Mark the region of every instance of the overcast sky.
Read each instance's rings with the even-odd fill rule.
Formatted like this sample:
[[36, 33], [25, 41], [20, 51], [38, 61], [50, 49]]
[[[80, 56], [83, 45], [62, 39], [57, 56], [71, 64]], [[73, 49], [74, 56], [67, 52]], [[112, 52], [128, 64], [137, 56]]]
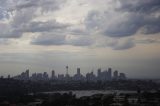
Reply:
[[114, 70], [118, 70], [127, 74], [128, 77], [135, 78], [160, 78], [160, 0], [0, 0], [0, 75], [5, 75], [11, 74], [12, 76], [20, 73], [28, 68], [30, 69], [31, 73], [36, 72], [43, 72], [45, 71], [49, 73], [53, 68], [57, 73], [65, 73], [65, 66], [69, 65], [69, 73], [72, 75], [76, 73], [76, 68], [80, 66], [82, 74], [84, 74], [93, 70], [95, 74], [99, 67], [104, 70], [110, 67]]

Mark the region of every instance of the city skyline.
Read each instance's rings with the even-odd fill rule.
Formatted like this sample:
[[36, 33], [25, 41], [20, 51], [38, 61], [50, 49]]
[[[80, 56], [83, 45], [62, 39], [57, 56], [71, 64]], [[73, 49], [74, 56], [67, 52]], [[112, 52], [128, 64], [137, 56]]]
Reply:
[[[61, 74], [57, 73], [57, 75], [55, 70], [52, 70], [49, 75], [47, 72], [41, 72], [43, 73], [36, 72], [31, 74], [28, 68], [25, 72], [22, 72], [22, 73], [15, 76], [11, 76], [9, 75], [5, 78], [11, 78], [19, 80], [38, 80], [36, 81], [43, 80], [53, 80], [57, 81], [55, 80], [64, 81], [104, 81], [121, 80], [126, 80], [128, 79], [125, 73], [120, 72], [116, 70], [114, 71], [110, 68], [103, 70], [100, 68], [97, 69], [96, 74], [93, 72], [93, 70], [90, 72], [85, 73], [87, 74], [82, 74], [80, 68], [77, 68], [76, 73], [74, 75], [70, 75], [68, 71], [69, 71], [68, 68], [70, 67], [66, 66], [66, 71], [65, 71], [66, 73]], [[2, 75], [1, 78], [4, 78]]]
[[[30, 71], [30, 75], [28, 76], [30, 76], [32, 72], [32, 74], [37, 73], [41, 73], [45, 72], [49, 73], [49, 76], [52, 76], [52, 71], [56, 72], [56, 73], [53, 74], [55, 75], [62, 74], [66, 75], [67, 73], [73, 76], [74, 75], [77, 73], [77, 69], [82, 69], [78, 67], [74, 69], [74, 73], [70, 72], [70, 69], [73, 69], [73, 66], [72, 68], [68, 66], [65, 67], [65, 69], [63, 66], [64, 69], [62, 73], [58, 73], [58, 70], [57, 72], [55, 71], [57, 70], [53, 69], [46, 71], [45, 70], [38, 72], [40, 71], [35, 72], [37, 71], [30, 70], [28, 67], [26, 70], [27, 72], [29, 70]], [[101, 68], [96, 68], [95, 71], [92, 67], [92, 69], [87, 71], [81, 70], [80, 73], [82, 74], [86, 74], [86, 73], [91, 72], [92, 72], [97, 75], [99, 74], [97, 73], [99, 69], [101, 70], [105, 70], [104, 71], [110, 68], [102, 68], [104, 69]], [[19, 72], [22, 73], [25, 71], [23, 70], [21, 71]], [[15, 76], [18, 74], [18, 73], [14, 75], [13, 74], [12, 76]], [[111, 70], [114, 71], [119, 71], [117, 70]], [[67, 72], [67, 67], [68, 67], [68, 71]], [[10, 73], [7, 74], [10, 75], [11, 76], [11, 75]], [[83, 72], [87, 72], [85, 73]], [[7, 77], [6, 75], [5, 77]]]
[[74, 74], [74, 69], [78, 66], [83, 70], [82, 73], [86, 73], [90, 70], [100, 67], [104, 69], [109, 66], [115, 69], [121, 70], [122, 72], [127, 74], [128, 77], [133, 78], [160, 78], [160, 6], [160, 1], [158, 0], [92, 0], [51, 0], [0, 0], [0, 75], [7, 76], [8, 74], [15, 75], [28, 68], [34, 72], [39, 72], [48, 71], [54, 69], [59, 73], [63, 73], [64, 67], [66, 65], [70, 66], [70, 74]]

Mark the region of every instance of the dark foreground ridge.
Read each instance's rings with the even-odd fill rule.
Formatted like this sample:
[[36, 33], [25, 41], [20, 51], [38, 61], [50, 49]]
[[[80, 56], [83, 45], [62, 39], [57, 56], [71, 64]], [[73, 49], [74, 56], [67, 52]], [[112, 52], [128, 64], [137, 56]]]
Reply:
[[41, 92], [57, 91], [61, 91], [78, 90], [122, 90], [135, 91], [138, 89], [140, 89], [144, 91], [157, 90], [159, 90], [160, 88], [160, 84], [155, 82], [151, 80], [116, 80], [101, 82], [103, 81], [90, 82], [86, 81], [80, 82], [82, 81], [72, 81], [68, 82], [60, 81], [59, 82], [52, 80], [43, 81], [43, 80], [36, 81], [26, 80], [28, 81], [19, 80], [4, 78], [0, 78], [0, 96], [9, 96], [20, 95], [24, 95], [28, 94], [33, 93], [33, 94]]
[[66, 93], [60, 94], [62, 93], [47, 94], [41, 93], [33, 95], [16, 96], [13, 98], [9, 98], [11, 97], [5, 98], [1, 97], [0, 100], [0, 106], [160, 106], [160, 91], [154, 92], [142, 92], [139, 90], [138, 89], [137, 93], [119, 94], [116, 93], [116, 92], [113, 94], [95, 94], [91, 96], [85, 96], [78, 98], [77, 98], [75, 94], [72, 94], [72, 92]]
[[[0, 106], [159, 106], [160, 102], [159, 92], [160, 84], [155, 82], [151, 80], [115, 80], [102, 82], [102, 81], [93, 82], [83, 81], [84, 82], [79, 81], [63, 82], [65, 81], [56, 82], [53, 80], [46, 80], [48, 81], [41, 80], [37, 81], [25, 80], [17, 80], [10, 78], [1, 78], [0, 81]], [[62, 94], [58, 93], [46, 94], [42, 92], [56, 91], [60, 91], [64, 90], [70, 92], [68, 91], [81, 90], [128, 90], [137, 91], [137, 93], [121, 94], [117, 94], [116, 92], [109, 94], [99, 94], [77, 98], [76, 99], [76, 95], [71, 92]], [[16, 104], [14, 105], [9, 105], [11, 104]], [[139, 105], [141, 104], [146, 104], [144, 105]], [[150, 92], [150, 91], [154, 91], [155, 92]]]

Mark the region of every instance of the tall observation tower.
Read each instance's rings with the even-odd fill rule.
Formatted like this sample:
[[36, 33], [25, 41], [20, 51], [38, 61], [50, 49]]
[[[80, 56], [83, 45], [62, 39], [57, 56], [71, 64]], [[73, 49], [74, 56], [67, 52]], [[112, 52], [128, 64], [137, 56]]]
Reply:
[[68, 76], [68, 66], [66, 66], [66, 76]]
[[66, 74], [65, 78], [68, 83], [69, 77], [68, 70], [68, 66], [66, 66]]

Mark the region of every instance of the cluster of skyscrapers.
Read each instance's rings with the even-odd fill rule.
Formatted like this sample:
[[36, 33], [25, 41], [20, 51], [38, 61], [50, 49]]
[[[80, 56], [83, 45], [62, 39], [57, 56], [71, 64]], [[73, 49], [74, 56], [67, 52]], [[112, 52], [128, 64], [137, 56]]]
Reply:
[[81, 74], [80, 69], [81, 68], [77, 68], [77, 73], [75, 75], [71, 76], [68, 73], [68, 66], [66, 66], [66, 74], [58, 74], [56, 77], [55, 72], [56, 71], [52, 70], [51, 75], [51, 76], [50, 78], [47, 72], [41, 73], [33, 73], [30, 77], [29, 74], [29, 70], [27, 70], [24, 72], [23, 72], [19, 75], [13, 77], [14, 79], [25, 80], [50, 80], [65, 81], [72, 81], [70, 80], [75, 81], [104, 81], [119, 80], [125, 80], [126, 78], [126, 77], [125, 73], [119, 73], [116, 69], [113, 73], [111, 68], [106, 69], [108, 70], [101, 71], [100, 67], [97, 71], [97, 75], [95, 75], [93, 71], [89, 73], [88, 72], [85, 76]]

